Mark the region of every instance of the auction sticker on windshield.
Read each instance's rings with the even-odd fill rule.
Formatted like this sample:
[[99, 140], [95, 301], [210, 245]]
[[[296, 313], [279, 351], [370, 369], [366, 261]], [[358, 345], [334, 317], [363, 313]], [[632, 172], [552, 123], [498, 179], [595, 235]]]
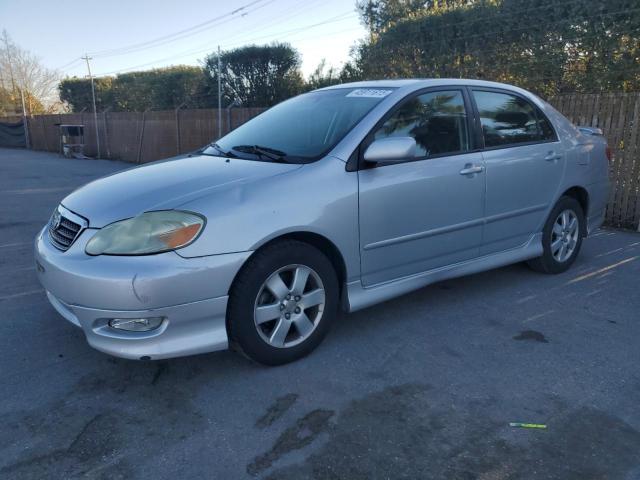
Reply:
[[388, 89], [356, 89], [345, 96], [348, 97], [371, 98], [383, 98], [389, 95], [393, 91]]

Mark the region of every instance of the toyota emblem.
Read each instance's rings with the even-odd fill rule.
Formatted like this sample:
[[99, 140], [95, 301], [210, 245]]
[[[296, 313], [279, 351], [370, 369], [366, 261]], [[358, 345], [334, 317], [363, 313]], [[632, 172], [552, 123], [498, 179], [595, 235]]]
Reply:
[[57, 210], [52, 217], [52, 222], [51, 222], [53, 230], [57, 230], [60, 225], [61, 221], [61, 216], [59, 212]]

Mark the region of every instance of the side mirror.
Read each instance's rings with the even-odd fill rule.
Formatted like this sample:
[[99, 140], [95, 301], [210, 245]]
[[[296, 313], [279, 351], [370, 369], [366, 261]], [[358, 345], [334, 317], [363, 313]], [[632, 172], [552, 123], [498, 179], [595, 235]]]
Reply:
[[415, 156], [416, 146], [415, 138], [410, 137], [389, 137], [380, 139], [374, 141], [366, 150], [363, 157], [365, 161], [373, 163], [382, 162], [394, 163], [395, 162], [402, 162]]

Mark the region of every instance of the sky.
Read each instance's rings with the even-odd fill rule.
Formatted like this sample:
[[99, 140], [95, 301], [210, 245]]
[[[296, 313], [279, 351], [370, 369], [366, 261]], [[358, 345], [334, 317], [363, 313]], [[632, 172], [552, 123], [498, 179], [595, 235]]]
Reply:
[[96, 76], [182, 64], [196, 65], [219, 45], [222, 50], [234, 48], [249, 44], [267, 44], [275, 41], [288, 42], [301, 53], [303, 75], [308, 76], [324, 57], [328, 65], [340, 67], [348, 60], [350, 48], [366, 35], [355, 10], [355, 0], [100, 0], [0, 0], [0, 30], [6, 29], [15, 43], [37, 55], [47, 67], [61, 70], [65, 76], [87, 76], [87, 64], [78, 59], [86, 53], [90, 55], [92, 73]]

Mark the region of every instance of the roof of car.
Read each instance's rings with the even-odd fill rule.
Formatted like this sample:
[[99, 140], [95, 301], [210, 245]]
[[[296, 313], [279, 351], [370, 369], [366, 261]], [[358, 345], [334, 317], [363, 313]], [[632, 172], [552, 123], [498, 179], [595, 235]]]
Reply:
[[433, 86], [462, 85], [507, 88], [515, 90], [521, 90], [512, 85], [496, 82], [472, 79], [446, 78], [418, 78], [414, 79], [392, 79], [363, 81], [339, 84], [327, 87], [323, 89], [348, 88], [385, 88], [396, 87], [396, 88], [412, 86], [416, 88], [425, 88]]
[[447, 78], [417, 78], [415, 79], [394, 79], [363, 81], [339, 84], [323, 88], [318, 90], [324, 90], [346, 88], [397, 88], [399, 93], [405, 94], [425, 88], [433, 87], [452, 86], [493, 87], [509, 90], [523, 95], [533, 101], [540, 107], [543, 101], [533, 93], [516, 86], [497, 82], [473, 79]]

